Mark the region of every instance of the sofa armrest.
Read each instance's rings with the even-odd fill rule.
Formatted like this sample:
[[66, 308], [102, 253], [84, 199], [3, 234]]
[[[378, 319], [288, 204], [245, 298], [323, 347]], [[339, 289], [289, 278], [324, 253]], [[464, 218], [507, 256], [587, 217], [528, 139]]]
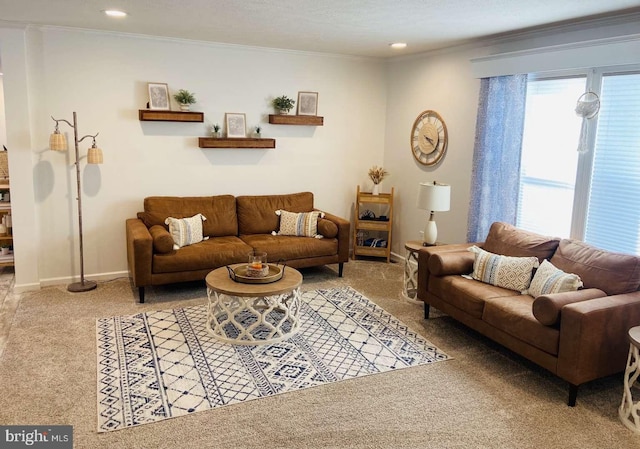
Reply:
[[426, 294], [428, 290], [428, 283], [430, 274], [429, 265], [429, 260], [432, 255], [450, 252], [458, 252], [465, 251], [469, 248], [474, 245], [480, 246], [483, 243], [465, 243], [463, 244], [454, 244], [431, 246], [421, 248], [418, 253], [418, 279], [417, 298], [423, 300], [426, 298]]
[[148, 229], [141, 219], [127, 219], [126, 224], [127, 255], [129, 274], [133, 281], [134, 286], [138, 287], [151, 285], [153, 245], [153, 239]]
[[570, 304], [563, 307], [560, 325], [560, 337], [557, 374], [575, 385], [623, 371], [625, 367], [629, 348], [628, 331], [631, 327], [640, 325], [640, 291], [624, 294], [597, 298]]
[[475, 259], [475, 254], [466, 250], [461, 251], [457, 251], [438, 253], [432, 254], [428, 262], [428, 268], [430, 273], [436, 276], [455, 275], [470, 274], [473, 270], [473, 266]]
[[349, 258], [349, 248], [350, 226], [350, 222], [342, 218], [326, 212], [324, 212], [325, 216], [323, 218], [331, 221], [337, 225], [338, 229], [338, 233], [337, 237], [338, 241], [338, 253], [339, 263], [348, 262]]
[[536, 298], [533, 303], [532, 309], [534, 317], [541, 323], [548, 326], [555, 325], [559, 321], [562, 308], [566, 305], [573, 303], [589, 300], [601, 297], [607, 297], [606, 293], [598, 289], [593, 288], [581, 290], [543, 295]]

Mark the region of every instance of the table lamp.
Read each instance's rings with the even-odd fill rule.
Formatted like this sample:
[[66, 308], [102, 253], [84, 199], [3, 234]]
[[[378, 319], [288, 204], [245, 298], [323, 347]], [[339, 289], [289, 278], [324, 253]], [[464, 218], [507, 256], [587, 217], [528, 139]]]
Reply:
[[423, 238], [423, 246], [435, 245], [437, 238], [437, 227], [434, 218], [434, 212], [439, 211], [448, 211], [450, 208], [450, 185], [441, 184], [435, 181], [426, 183], [420, 183], [417, 201], [417, 207], [430, 213], [429, 219], [426, 223]]

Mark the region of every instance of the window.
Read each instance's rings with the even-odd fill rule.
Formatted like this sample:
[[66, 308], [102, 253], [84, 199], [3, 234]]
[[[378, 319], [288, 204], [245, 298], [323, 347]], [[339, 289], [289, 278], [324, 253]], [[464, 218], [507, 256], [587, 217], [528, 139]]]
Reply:
[[[528, 83], [521, 162], [521, 175], [518, 202], [517, 226], [542, 234], [575, 238], [608, 250], [640, 254], [640, 73], [594, 73], [561, 78], [532, 78]], [[576, 101], [589, 87], [600, 96], [601, 108], [597, 117], [590, 121], [589, 151], [583, 154], [577, 152], [582, 120], [574, 112]]]
[[581, 120], [574, 112], [576, 100], [585, 90], [586, 78], [582, 77], [556, 79], [536, 80], [527, 82], [527, 90], [522, 149], [520, 183], [517, 218], [519, 226], [541, 234], [566, 236], [570, 236], [572, 211], [578, 156], [577, 147], [581, 124]]

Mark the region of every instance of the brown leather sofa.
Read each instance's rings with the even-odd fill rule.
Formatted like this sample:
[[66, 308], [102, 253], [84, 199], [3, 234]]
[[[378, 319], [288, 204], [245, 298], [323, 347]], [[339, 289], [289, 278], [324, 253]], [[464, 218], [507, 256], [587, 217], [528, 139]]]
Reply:
[[548, 370], [570, 383], [568, 405], [574, 407], [579, 385], [592, 380], [624, 371], [629, 347], [627, 335], [629, 329], [640, 324], [640, 258], [632, 255], [608, 252], [575, 240], [551, 238], [524, 231], [504, 223], [493, 223], [485, 242], [475, 244], [490, 252], [515, 257], [536, 256], [541, 261], [546, 258], [554, 265], [565, 272], [579, 275], [584, 285], [582, 290], [544, 295], [537, 298], [461, 276], [473, 272], [474, 254], [466, 249], [474, 244], [443, 245], [421, 249], [418, 256], [418, 297], [425, 302], [425, 318], [429, 318], [429, 307], [433, 306], [471, 328]]
[[[133, 285], [139, 289], [140, 303], [144, 302], [144, 287], [149, 286], [199, 280], [204, 279], [211, 270], [234, 263], [246, 262], [250, 251], [265, 251], [269, 262], [285, 262], [289, 267], [299, 268], [338, 263], [338, 276], [342, 277], [344, 263], [348, 261], [349, 241], [349, 221], [327, 213], [318, 222], [318, 231], [324, 238], [272, 235], [279, 227], [279, 218], [274, 212], [279, 209], [291, 212], [314, 212], [314, 199], [311, 191], [284, 195], [240, 196], [225, 195], [201, 197], [149, 197], [144, 199], [144, 211], [138, 213], [136, 218], [126, 219], [126, 231], [128, 266]], [[207, 217], [203, 224], [203, 235], [209, 239], [175, 250], [171, 249], [171, 240], [168, 248], [163, 244], [170, 235], [165, 224], [166, 217], [181, 218], [191, 217], [199, 213]]]

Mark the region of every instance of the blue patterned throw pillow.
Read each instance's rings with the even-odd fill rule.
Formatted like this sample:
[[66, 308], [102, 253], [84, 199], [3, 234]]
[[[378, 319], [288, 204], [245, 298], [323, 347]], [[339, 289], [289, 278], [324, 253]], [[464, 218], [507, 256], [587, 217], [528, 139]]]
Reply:
[[203, 238], [203, 228], [202, 223], [207, 219], [201, 214], [197, 214], [192, 217], [179, 219], [168, 217], [165, 221], [169, 228], [169, 232], [173, 238], [174, 244], [173, 250], [189, 245], [208, 239], [208, 237]]
[[578, 275], [574, 274], [566, 273], [554, 266], [551, 262], [544, 260], [536, 272], [527, 293], [535, 298], [539, 296], [552, 293], [558, 293], [562, 292], [575, 291], [582, 287], [583, 283]]
[[528, 288], [531, 282], [533, 270], [539, 265], [537, 257], [515, 257], [499, 255], [488, 252], [476, 246], [473, 246], [468, 250], [475, 253], [475, 258], [473, 268], [472, 278], [479, 281], [496, 286], [516, 291], [523, 292]]

